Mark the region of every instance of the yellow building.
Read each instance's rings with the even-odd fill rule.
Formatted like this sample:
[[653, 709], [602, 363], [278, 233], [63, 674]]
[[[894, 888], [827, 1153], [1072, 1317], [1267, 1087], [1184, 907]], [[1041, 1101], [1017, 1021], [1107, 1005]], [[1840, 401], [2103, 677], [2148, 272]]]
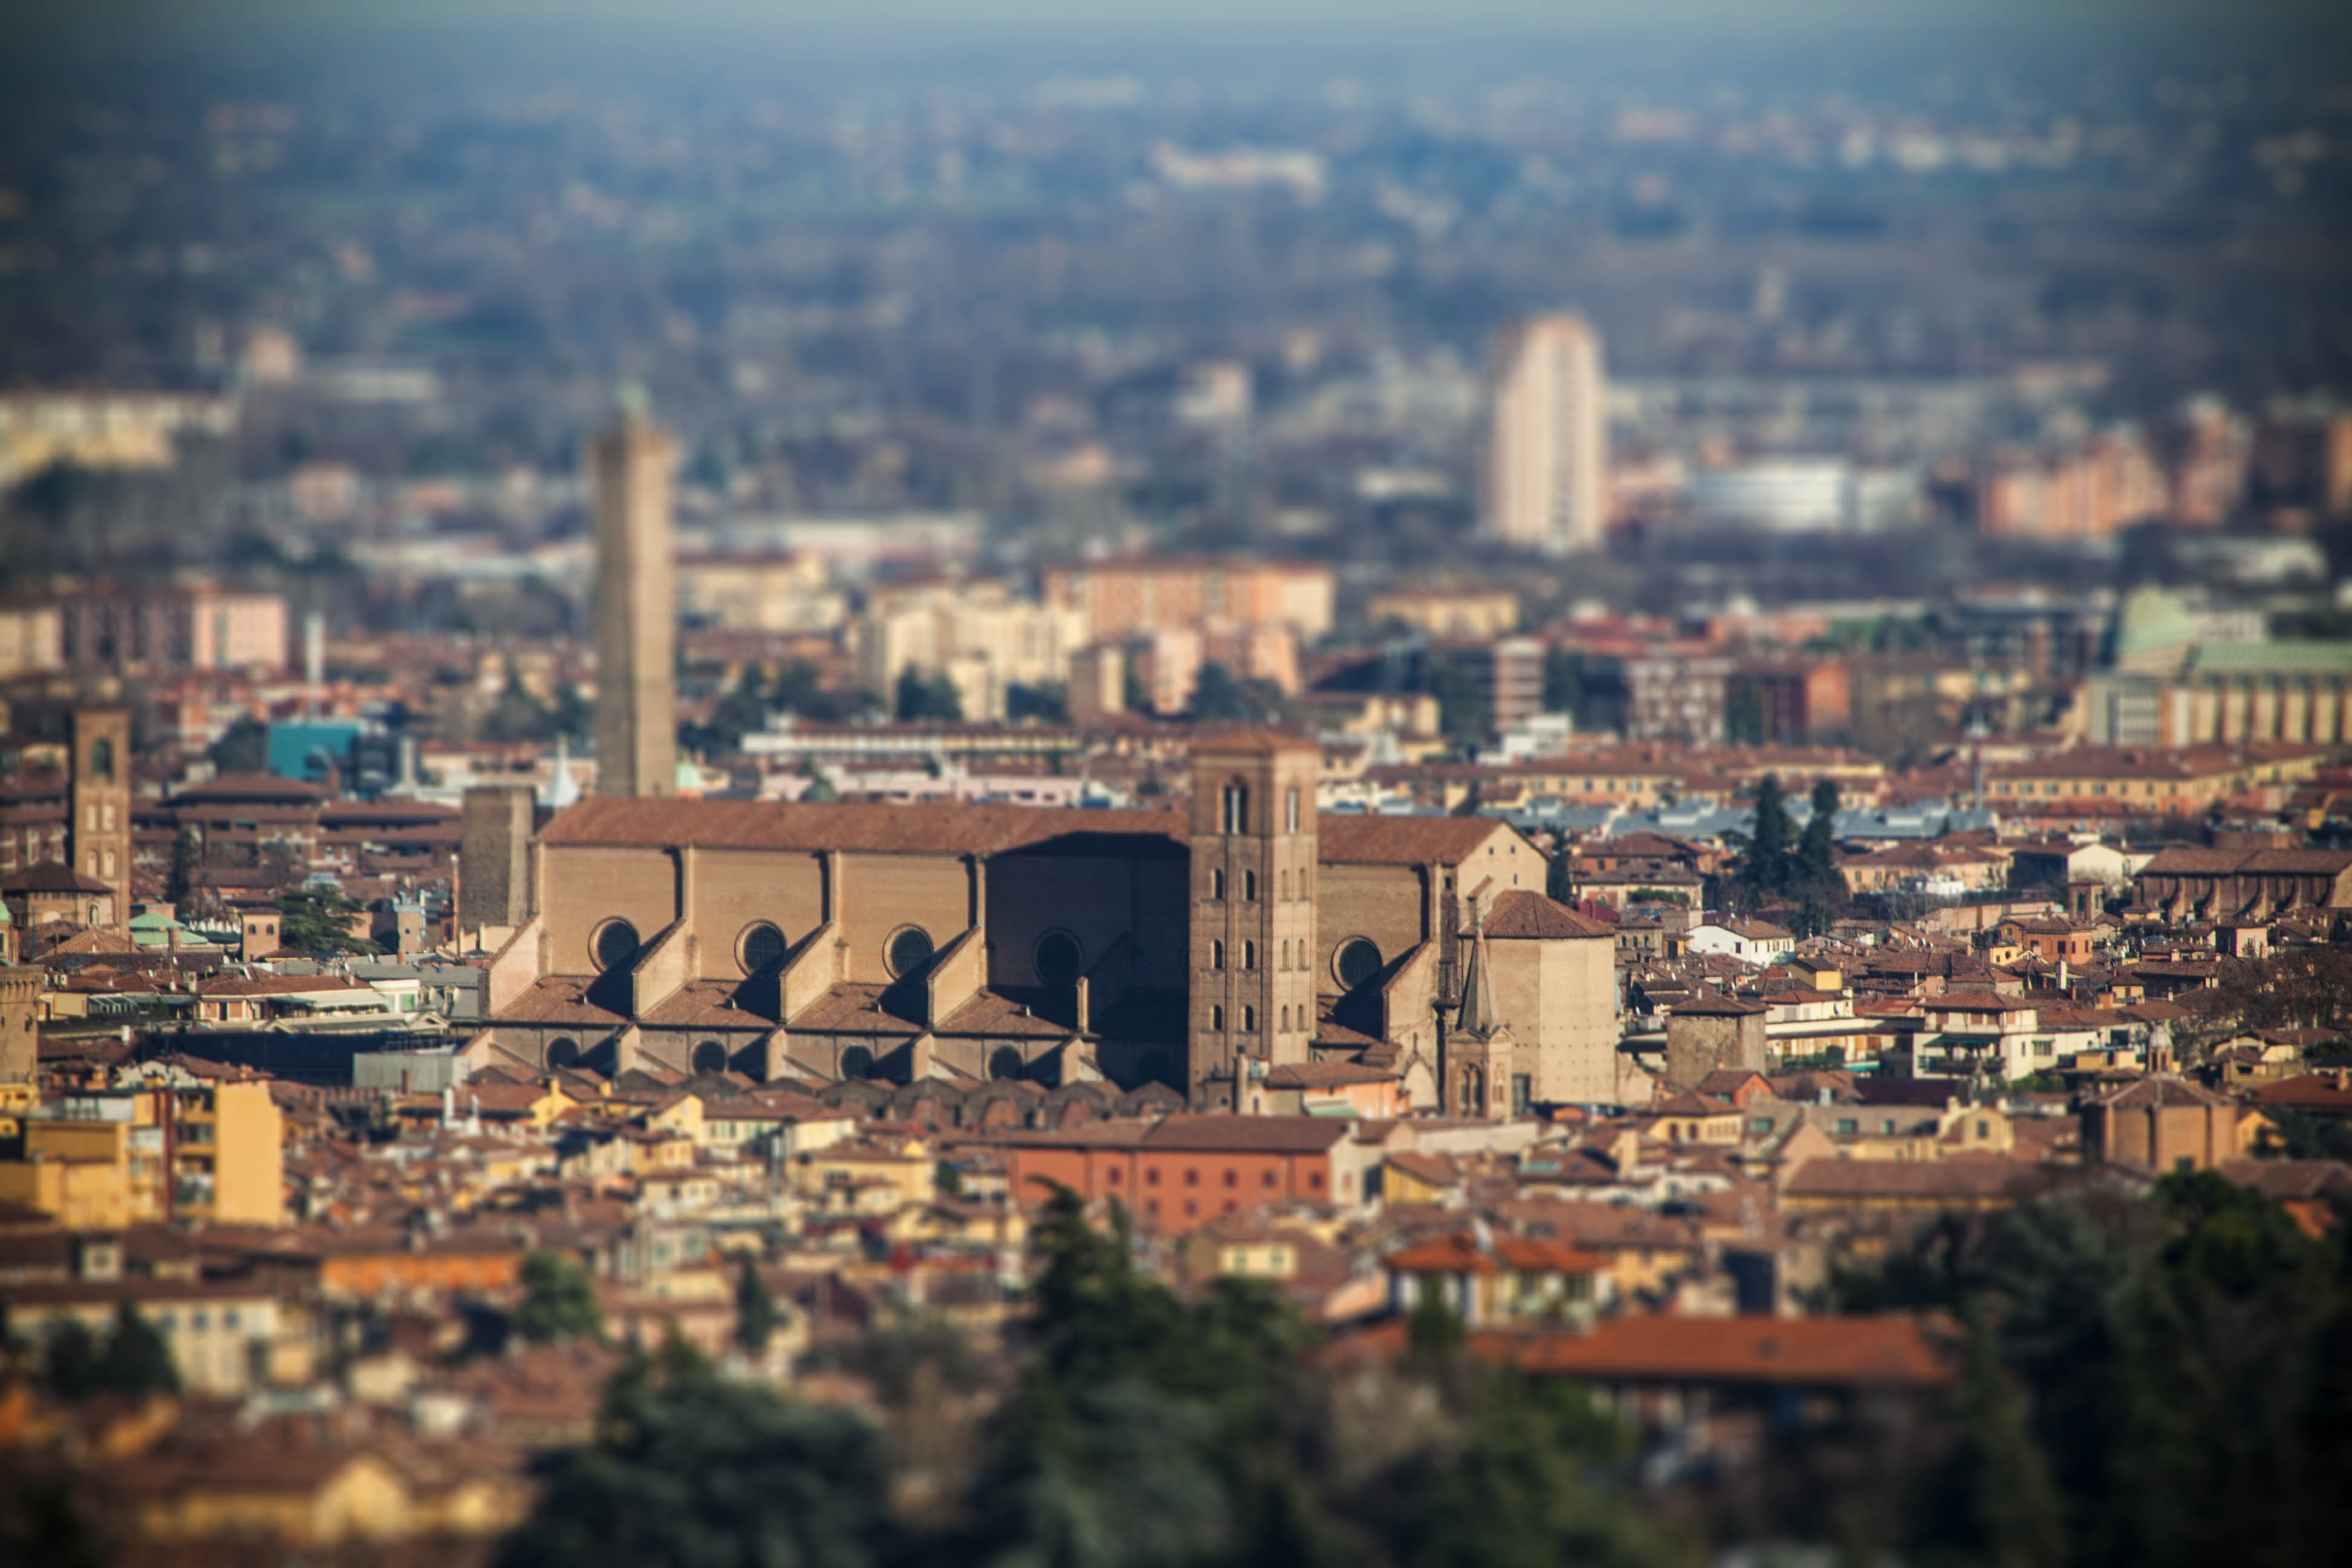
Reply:
[[58, 1096], [24, 1114], [16, 1136], [0, 1150], [0, 1199], [20, 1202], [53, 1215], [68, 1229], [115, 1228], [136, 1222], [176, 1219], [274, 1226], [285, 1223], [282, 1152], [283, 1121], [266, 1079], [207, 1080], [170, 1067], [150, 1065], [138, 1086]]

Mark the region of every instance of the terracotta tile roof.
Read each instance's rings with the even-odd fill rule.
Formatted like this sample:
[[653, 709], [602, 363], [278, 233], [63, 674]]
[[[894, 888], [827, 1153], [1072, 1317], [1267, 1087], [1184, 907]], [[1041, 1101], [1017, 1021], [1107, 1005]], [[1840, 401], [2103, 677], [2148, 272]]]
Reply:
[[1460, 865], [1496, 834], [1513, 831], [1503, 822], [1486, 818], [1443, 816], [1381, 816], [1322, 814], [1318, 818], [1318, 858], [1326, 864]]
[[2251, 1096], [2257, 1106], [2339, 1114], [2352, 1114], [2352, 1079], [2341, 1072], [2324, 1072], [2301, 1075], [2259, 1086]]
[[1613, 939], [1613, 929], [1579, 913], [1538, 892], [1514, 889], [1496, 895], [1485, 917], [1484, 929], [1488, 938], [1499, 940]]
[[0, 877], [0, 892], [38, 894], [84, 893], [110, 893], [113, 891], [111, 885], [78, 872], [69, 866], [57, 860], [44, 860]]
[[2312, 875], [2334, 876], [2352, 868], [2352, 851], [2302, 849], [2239, 850], [2166, 847], [2143, 868], [2140, 876]]
[[1239, 1115], [1221, 1113], [1171, 1115], [1152, 1127], [1140, 1141], [1147, 1151], [1311, 1154], [1324, 1153], [1350, 1135], [1349, 1122], [1332, 1117]]
[[2131, 1110], [2189, 1107], [2227, 1107], [2233, 1102], [2184, 1079], [2171, 1077], [2150, 1077], [2091, 1100], [2086, 1103], [2110, 1109]]
[[541, 832], [541, 842], [549, 845], [674, 846], [811, 851], [838, 849], [877, 853], [998, 854], [1066, 838], [1118, 847], [1125, 854], [1184, 854], [1190, 826], [1181, 814], [1160, 811], [1107, 811], [971, 804], [887, 805], [589, 797], [564, 810]]
[[1475, 1235], [1458, 1232], [1392, 1252], [1381, 1261], [1391, 1272], [1410, 1274], [1597, 1273], [1608, 1268], [1608, 1258], [1554, 1242], [1504, 1234], [1494, 1235], [1483, 1247]]
[[1761, 1016], [1769, 1010], [1765, 1005], [1712, 993], [1700, 993], [1686, 1000], [1675, 1003], [1668, 1009], [1670, 1016]]
[[499, 1023], [567, 1025], [588, 1028], [617, 1028], [628, 1021], [625, 1016], [602, 1007], [587, 999], [591, 982], [583, 978], [556, 976], [541, 979], [496, 1016]]
[[1303, 1089], [1336, 1088], [1397, 1081], [1400, 1075], [1349, 1061], [1314, 1061], [1276, 1066], [1265, 1079], [1269, 1089]]
[[1950, 1384], [1955, 1373], [1948, 1356], [1916, 1319], [1902, 1317], [1740, 1318], [1722, 1319], [1641, 1316], [1602, 1323], [1588, 1333], [1487, 1334], [1474, 1336], [1472, 1346], [1479, 1353], [1513, 1363], [1528, 1373], [1605, 1381], [1727, 1383], [1806, 1386], [1837, 1385], [1933, 1388]]
[[1320, 754], [1321, 747], [1314, 740], [1260, 729], [1254, 729], [1196, 736], [1191, 746], [1191, 753], [1195, 757], [1205, 753], [1265, 755], [1284, 752], [1307, 751]]
[[1798, 1168], [1783, 1187], [1784, 1196], [1853, 1199], [1911, 1197], [1956, 1201], [2021, 1195], [2021, 1189], [2036, 1185], [2037, 1173], [2032, 1165], [2003, 1159], [1948, 1159], [1927, 1162], [1816, 1158]]

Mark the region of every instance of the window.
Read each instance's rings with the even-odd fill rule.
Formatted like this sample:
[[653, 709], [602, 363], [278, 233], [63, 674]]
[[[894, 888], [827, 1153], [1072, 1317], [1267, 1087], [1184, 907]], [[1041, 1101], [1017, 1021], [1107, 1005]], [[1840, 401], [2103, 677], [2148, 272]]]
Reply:
[[1211, 970], [1223, 971], [1225, 967], [1225, 950], [1223, 942], [1219, 939], [1213, 939], [1210, 945], [1210, 966]]
[[1254, 1033], [1258, 1026], [1254, 1005], [1244, 1005], [1243, 1009], [1243, 1031], [1246, 1033]]
[[1838, 1118], [1833, 1124], [1833, 1130], [1836, 1134], [1850, 1136], [1854, 1134], [1859, 1131], [1856, 1120], [1853, 1118]]
[[1210, 874], [1210, 899], [1215, 901], [1223, 901], [1225, 897], [1225, 875], [1223, 869], [1213, 868]]
[[548, 1045], [545, 1059], [548, 1067], [558, 1069], [569, 1069], [577, 1067], [581, 1057], [581, 1047], [577, 1041], [569, 1037], [558, 1037]]
[[781, 968], [789, 948], [781, 929], [769, 921], [757, 921], [746, 927], [739, 939], [737, 956], [740, 969], [749, 977], [772, 973]]
[[1118, 1185], [1121, 1184], [1123, 1173], [1118, 1167], [1115, 1166], [1109, 1168], [1107, 1173], [1107, 1183], [1111, 1185]]
[[901, 978], [922, 969], [931, 959], [934, 953], [933, 941], [926, 930], [919, 926], [908, 925], [898, 929], [887, 940], [884, 953], [886, 967], [892, 978]]
[[1283, 1005], [1280, 1009], [1280, 1031], [1286, 1034], [1290, 1028], [1290, 1009], [1288, 1005]]
[[1270, 1169], [1261, 1173], [1261, 1186], [1267, 1189], [1273, 1189], [1276, 1184], [1275, 1172]]
[[94, 741], [89, 752], [89, 766], [92, 776], [98, 780], [110, 781], [114, 778], [116, 770], [116, 756], [114, 745], [110, 739], [100, 738]]
[[1223, 1184], [1230, 1189], [1238, 1185], [1238, 1172], [1231, 1168], [1227, 1168], [1223, 1173]]
[[1243, 960], [1242, 966], [1244, 971], [1255, 971], [1257, 966], [1257, 949], [1254, 940], [1244, 940], [1243, 943]]
[[1300, 831], [1301, 805], [1300, 791], [1295, 786], [1287, 790], [1286, 799], [1286, 831], [1295, 834]]
[[1199, 1185], [1199, 1173], [1197, 1168], [1188, 1168], [1184, 1173], [1184, 1184], [1190, 1187]]
[[1290, 897], [1290, 872], [1286, 868], [1279, 871], [1279, 898], [1286, 901]]
[[1243, 876], [1243, 897], [1244, 901], [1255, 901], [1258, 896], [1257, 877], [1255, 869], [1244, 869]]
[[609, 919], [597, 928], [592, 938], [592, 948], [596, 968], [601, 972], [607, 972], [625, 965], [636, 955], [640, 940], [633, 925], [625, 919]]
[[1319, 1191], [1323, 1188], [1324, 1179], [1321, 1173], [1316, 1172], [1309, 1174], [1307, 1184], [1310, 1189]]
[[1990, 1123], [1987, 1120], [1978, 1120], [1975, 1124], [1975, 1136], [1979, 1139], [1987, 1139], [1990, 1137]]
[[1154, 1167], [1147, 1169], [1144, 1175], [1145, 1185], [1152, 1186], [1160, 1185], [1160, 1173], [1158, 1168]]
[[1772, 1118], [1766, 1116], [1750, 1118], [1748, 1130], [1753, 1133], [1762, 1134], [1771, 1132], [1774, 1124]]
[[1247, 832], [1248, 792], [1245, 785], [1237, 781], [1224, 785], [1221, 798], [1222, 831], [1227, 834], [1242, 834]]
[[1213, 1005], [1211, 1008], [1211, 1029], [1215, 1032], [1222, 1032], [1225, 1027], [1224, 1010], [1222, 1005]]
[[1033, 963], [1040, 983], [1057, 987], [1073, 986], [1081, 976], [1084, 965], [1084, 950], [1077, 938], [1068, 931], [1056, 929], [1039, 936], [1033, 952]]
[[1375, 977], [1383, 964], [1380, 949], [1368, 938], [1357, 936], [1344, 941], [1334, 954], [1333, 964], [1334, 976], [1345, 989], [1352, 990]]

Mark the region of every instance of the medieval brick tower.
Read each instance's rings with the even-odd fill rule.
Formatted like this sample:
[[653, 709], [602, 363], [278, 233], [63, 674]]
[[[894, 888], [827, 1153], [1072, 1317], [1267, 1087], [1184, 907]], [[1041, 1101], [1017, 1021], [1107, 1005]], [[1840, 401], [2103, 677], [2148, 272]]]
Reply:
[[670, 490], [676, 451], [674, 443], [647, 417], [641, 396], [625, 398], [622, 414], [593, 443], [592, 462], [596, 554], [593, 630], [598, 666], [595, 729], [599, 794], [610, 796], [671, 795], [676, 788], [675, 655], [676, 630]]
[[1199, 742], [1192, 753], [1189, 1085], [1193, 1104], [1206, 1109], [1253, 1110], [1253, 1092], [1270, 1066], [1307, 1061], [1315, 1026], [1316, 883], [1318, 866], [1316, 805], [1321, 751], [1313, 742], [1252, 731]]
[[107, 883], [113, 890], [112, 924], [121, 928], [131, 918], [131, 766], [130, 714], [118, 708], [76, 709], [72, 715], [71, 819], [69, 827], [70, 864], [79, 873]]

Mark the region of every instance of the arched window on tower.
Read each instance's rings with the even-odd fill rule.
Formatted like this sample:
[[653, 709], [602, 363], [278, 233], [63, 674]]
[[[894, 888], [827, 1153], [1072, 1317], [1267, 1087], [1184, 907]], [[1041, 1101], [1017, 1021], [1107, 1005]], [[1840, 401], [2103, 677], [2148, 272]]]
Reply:
[[110, 739], [100, 738], [93, 742], [89, 753], [90, 774], [98, 780], [113, 781], [116, 771], [116, 754], [113, 743]]
[[1258, 896], [1257, 877], [1255, 869], [1244, 869], [1243, 876], [1243, 897], [1245, 901], [1255, 901]]
[[1225, 897], [1225, 874], [1222, 868], [1212, 868], [1210, 875], [1210, 898], [1215, 901], [1223, 901]]
[[1210, 945], [1210, 967], [1213, 970], [1223, 971], [1225, 967], [1225, 948], [1222, 940], [1213, 940]]
[[1257, 949], [1254, 940], [1244, 940], [1242, 946], [1242, 968], [1245, 971], [1255, 971], [1257, 967]]
[[1248, 791], [1245, 784], [1236, 781], [1226, 784], [1222, 793], [1222, 831], [1227, 834], [1242, 834], [1247, 832]]
[[1294, 786], [1287, 790], [1286, 799], [1286, 831], [1295, 834], [1300, 831], [1301, 810], [1301, 796], [1299, 789]]

